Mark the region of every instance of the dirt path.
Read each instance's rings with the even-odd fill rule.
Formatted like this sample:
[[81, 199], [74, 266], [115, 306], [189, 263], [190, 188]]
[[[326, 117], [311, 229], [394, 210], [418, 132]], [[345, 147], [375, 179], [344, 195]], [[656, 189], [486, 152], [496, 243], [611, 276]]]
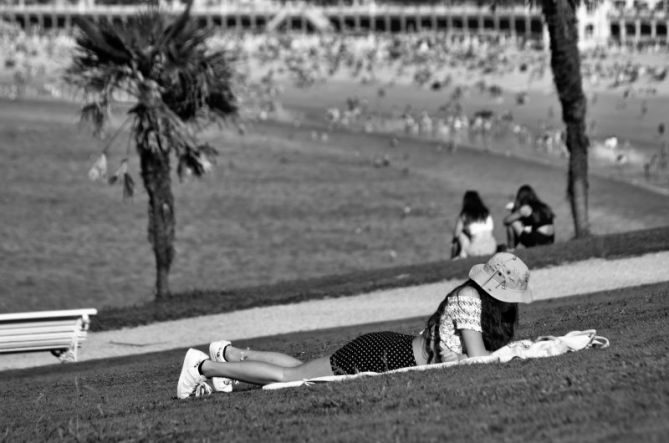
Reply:
[[[236, 340], [294, 332], [427, 316], [438, 304], [446, 293], [461, 281], [450, 280], [434, 284], [380, 291], [355, 296], [251, 309], [223, 314], [166, 322], [114, 331], [91, 333], [81, 352], [81, 361], [204, 345], [213, 340], [224, 338]], [[533, 271], [531, 281], [537, 300], [541, 300], [660, 282], [668, 280], [669, 251], [613, 260], [593, 259]], [[55, 359], [48, 353], [0, 355], [0, 370], [30, 367], [54, 364]], [[261, 334], [257, 329], [258, 324], [263, 325]], [[544, 331], [549, 335], [555, 331]], [[584, 324], [582, 330], [589, 326]]]

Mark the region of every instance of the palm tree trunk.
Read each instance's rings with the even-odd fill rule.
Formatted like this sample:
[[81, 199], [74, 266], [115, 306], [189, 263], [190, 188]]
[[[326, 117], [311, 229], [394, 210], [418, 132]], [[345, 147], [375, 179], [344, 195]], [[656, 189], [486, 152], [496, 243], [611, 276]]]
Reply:
[[570, 154], [567, 193], [571, 207], [574, 225], [575, 237], [584, 237], [590, 234], [588, 215], [588, 154], [589, 140], [586, 133], [586, 119], [587, 101], [583, 90], [582, 83], [576, 14], [578, 0], [544, 0], [542, 7], [550, 38], [551, 64], [556, 88], [562, 107], [563, 120], [566, 126], [566, 145]]
[[574, 224], [575, 238], [585, 237], [590, 234], [589, 228], [588, 211], [588, 154], [587, 150], [589, 143], [585, 130], [585, 124], [572, 123], [567, 125], [567, 146], [570, 152], [568, 178], [568, 184], [567, 193], [569, 198]]
[[156, 261], [156, 280], [155, 295], [158, 300], [170, 296], [169, 283], [169, 273], [174, 256], [175, 223], [174, 204], [174, 199], [171, 188], [170, 163], [169, 153], [159, 149], [152, 150], [149, 146], [139, 146], [138, 150], [140, 157], [141, 172], [144, 185], [149, 197], [148, 212], [148, 238], [153, 247]]

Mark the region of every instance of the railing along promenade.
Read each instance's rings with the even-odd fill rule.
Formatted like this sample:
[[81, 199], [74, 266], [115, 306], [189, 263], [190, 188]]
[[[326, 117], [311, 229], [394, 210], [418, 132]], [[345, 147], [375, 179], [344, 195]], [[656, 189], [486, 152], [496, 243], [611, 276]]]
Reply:
[[[535, 37], [542, 35], [543, 25], [540, 11], [522, 5], [499, 8], [493, 13], [490, 8], [466, 4], [450, 5], [443, 4], [423, 5], [378, 4], [317, 6], [302, 2], [265, 2], [260, 4], [255, 2], [234, 4], [224, 2], [219, 4], [195, 3], [191, 13], [202, 26], [213, 26], [228, 30], [272, 31], [279, 21], [287, 20], [287, 29], [305, 31], [318, 26], [339, 32], [381, 32], [444, 31], [460, 33], [505, 33], [518, 36]], [[24, 5], [0, 5], [0, 17], [24, 27], [35, 26], [43, 28], [71, 28], [74, 17], [87, 16], [97, 20], [124, 21], [145, 7], [140, 5], [109, 5], [93, 4], [81, 1], [75, 4], [59, 3], [43, 5], [30, 4]], [[165, 12], [176, 14], [182, 11], [184, 6], [180, 4], [167, 3], [160, 5]]]
[[[218, 3], [195, 2], [191, 13], [204, 26], [220, 27], [227, 30], [242, 30], [265, 31], [284, 16], [291, 20], [288, 29], [307, 31], [307, 15], [318, 16], [322, 24], [330, 24], [333, 30], [341, 32], [373, 31], [378, 32], [401, 32], [427, 30], [472, 33], [505, 33], [518, 36], [535, 37], [545, 34], [540, 8], [531, 8], [521, 4], [497, 8], [493, 11], [490, 7], [459, 3], [455, 4], [444, 3], [428, 5], [385, 3], [314, 5], [307, 2], [293, 1], [281, 2], [271, 1], [230, 2], [222, 0]], [[93, 0], [82, 0], [73, 3], [62, 0], [47, 4], [0, 4], [0, 18], [18, 24], [23, 27], [36, 26], [43, 28], [71, 28], [74, 17], [87, 16], [98, 20], [123, 21], [143, 9], [144, 5], [120, 5], [98, 4]], [[665, 11], [657, 11], [609, 8], [606, 17], [609, 37], [623, 43], [649, 40], [668, 41], [669, 17]], [[161, 7], [165, 12], [176, 14], [183, 10], [184, 5], [177, 2], [162, 2]]]
[[[491, 14], [489, 7], [480, 7], [473, 5], [447, 5], [443, 4], [427, 5], [411, 5], [383, 4], [316, 6], [301, 2], [287, 2], [283, 4], [276, 2], [250, 2], [235, 4], [226, 3], [214, 4], [195, 4], [192, 9], [193, 15], [254, 15], [273, 16], [281, 12], [296, 14], [316, 10], [327, 16], [359, 16], [363, 17], [386, 16], [477, 16], [481, 15], [522, 16], [540, 16], [540, 10], [519, 6], [497, 8], [496, 14]], [[25, 4], [0, 4], [0, 15], [54, 15], [127, 16], [132, 15], [146, 8], [141, 5], [114, 5], [92, 4], [82, 1], [77, 3]], [[180, 4], [165, 3], [160, 6], [166, 12], [175, 14], [182, 11], [184, 6]]]

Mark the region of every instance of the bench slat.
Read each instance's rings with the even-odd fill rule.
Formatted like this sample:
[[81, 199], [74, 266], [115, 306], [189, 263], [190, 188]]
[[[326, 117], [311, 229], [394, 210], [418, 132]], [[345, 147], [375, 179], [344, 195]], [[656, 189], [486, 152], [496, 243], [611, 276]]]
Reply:
[[57, 325], [59, 326], [54, 326], [23, 328], [12, 328], [0, 329], [0, 337], [14, 335], [25, 335], [45, 333], [51, 333], [68, 332], [71, 334], [75, 332], [75, 330], [79, 330], [82, 328], [77, 328], [76, 325]]
[[14, 337], [19, 338], [32, 337], [69, 336], [67, 337], [82, 336], [87, 336], [87, 330], [71, 330], [55, 330], [37, 331], [29, 333], [22, 331], [13, 331], [13, 333], [5, 334], [0, 334], [0, 341], [10, 339], [8, 338]]
[[[43, 341], [54, 340], [71, 342], [75, 336], [75, 334], [71, 332], [60, 332], [62, 333], [46, 334], [41, 334], [0, 336], [0, 345], [14, 343], [32, 341]], [[79, 340], [85, 340], [86, 334], [79, 333], [76, 335]]]
[[97, 310], [92, 308], [86, 309], [67, 310], [49, 311], [44, 311], [28, 312], [5, 314], [0, 314], [0, 322], [17, 321], [21, 321], [37, 319], [60, 318], [79, 318], [85, 316], [97, 315]]
[[[19, 346], [14, 347], [10, 348], [0, 348], [0, 354], [9, 353], [13, 353], [29, 351], [52, 350], [66, 350], [70, 348], [70, 344], [64, 344], [55, 342], [51, 343], [36, 342], [34, 343], [26, 343]], [[77, 348], [81, 348], [81, 343], [79, 343]]]
[[90, 322], [89, 318], [79, 317], [71, 317], [73, 318], [57, 319], [42, 319], [44, 320], [36, 319], [24, 320], [20, 321], [16, 320], [0, 322], [0, 330], [4, 328], [9, 328], [13, 327], [17, 325], [21, 326], [22, 325], [55, 324], [69, 324], [74, 325], [78, 323], [85, 325], [89, 324]]
[[[65, 336], [64, 334], [59, 336], [19, 337], [9, 337], [0, 341], [0, 348], [7, 349], [7, 348], [27, 346], [30, 343], [54, 344], [58, 343], [65, 344], [66, 347], [72, 344], [74, 336], [72, 335]], [[87, 339], [85, 335], [79, 335], [77, 338], [77, 342], [83, 342]]]
[[86, 332], [62, 331], [58, 332], [43, 332], [35, 334], [20, 334], [0, 335], [0, 344], [5, 343], [20, 341], [51, 339], [63, 339], [68, 338], [72, 340], [76, 337], [86, 339]]
[[[46, 338], [30, 340], [19, 340], [11, 342], [0, 343], [0, 349], [8, 349], [19, 348], [34, 345], [53, 346], [57, 345], [66, 348], [71, 346], [72, 340], [68, 338], [54, 337], [55, 338], [46, 339]], [[78, 343], [84, 342], [86, 340], [78, 340]]]
[[37, 321], [33, 320], [29, 321], [12, 321], [0, 323], [0, 332], [4, 329], [19, 328], [29, 328], [37, 326], [47, 326], [54, 325], [52, 326], [63, 325], [72, 325], [73, 327], [78, 324], [85, 326], [89, 324], [80, 317], [76, 318], [70, 318], [63, 320], [58, 320], [52, 319], [41, 321]]
[[[0, 344], [0, 352], [8, 352], [20, 349], [34, 348], [36, 347], [42, 349], [46, 348], [53, 349], [67, 349], [71, 347], [71, 342], [67, 341], [57, 340], [50, 341], [31, 341], [19, 342], [7, 344]], [[81, 347], [80, 343], [78, 346]]]

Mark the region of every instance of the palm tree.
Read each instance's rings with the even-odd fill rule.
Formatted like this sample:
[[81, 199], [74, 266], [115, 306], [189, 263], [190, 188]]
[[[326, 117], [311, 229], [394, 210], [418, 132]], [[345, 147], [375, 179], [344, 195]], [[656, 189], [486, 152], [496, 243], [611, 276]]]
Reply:
[[[148, 235], [156, 259], [156, 281], [155, 294], [158, 299], [169, 296], [169, 273], [174, 257], [175, 220], [174, 201], [171, 182], [172, 162], [176, 160], [176, 170], [180, 177], [189, 172], [200, 177], [211, 165], [210, 159], [217, 151], [208, 144], [198, 142], [193, 130], [208, 122], [224, 120], [237, 114], [237, 104], [231, 86], [231, 59], [222, 51], [212, 51], [206, 46], [211, 31], [198, 28], [190, 16], [191, 1], [177, 17], [169, 16], [152, 5], [123, 24], [95, 23], [87, 19], [80, 19], [73, 58], [64, 78], [84, 94], [84, 102], [81, 112], [82, 121], [90, 122], [96, 135], [102, 134], [109, 125], [114, 97], [119, 93], [130, 97], [133, 105], [127, 112], [127, 122], [132, 123], [130, 135], [139, 158], [140, 174], [148, 196]], [[121, 181], [124, 185], [124, 195], [132, 195], [134, 182], [127, 169], [128, 162], [126, 158], [116, 173], [109, 178], [110, 182]], [[104, 152], [94, 168], [94, 175], [105, 175], [106, 160]]]
[[558, 95], [562, 108], [563, 121], [566, 127], [566, 145], [569, 152], [568, 182], [567, 191], [573, 218], [575, 237], [584, 237], [590, 234], [588, 214], [588, 149], [590, 143], [586, 133], [586, 122], [587, 100], [583, 91], [581, 71], [580, 55], [578, 47], [578, 32], [576, 12], [581, 0], [542, 0], [542, 10], [550, 38], [551, 66]]

